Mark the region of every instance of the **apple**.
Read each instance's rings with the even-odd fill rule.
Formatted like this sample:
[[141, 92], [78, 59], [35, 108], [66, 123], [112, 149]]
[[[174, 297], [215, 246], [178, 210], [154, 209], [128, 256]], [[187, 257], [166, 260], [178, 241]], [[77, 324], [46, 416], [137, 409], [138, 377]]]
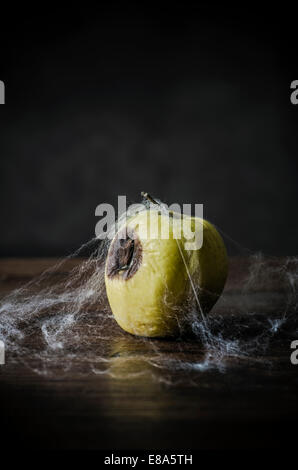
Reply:
[[[190, 311], [196, 305], [198, 315], [209, 312], [221, 294], [226, 280], [228, 267], [226, 248], [220, 235], [213, 225], [206, 220], [200, 219], [203, 229], [203, 245], [197, 249], [188, 249], [189, 236], [187, 228], [193, 231], [198, 218], [172, 213], [165, 213], [159, 210], [144, 210], [130, 218], [119, 229], [109, 247], [105, 269], [105, 283], [108, 300], [115, 319], [122, 329], [131, 334], [148, 337], [159, 337], [176, 336], [187, 323]], [[167, 223], [169, 236], [165, 238], [161, 236], [163, 228]], [[177, 232], [182, 229], [181, 238], [177, 240]], [[196, 302], [191, 301], [196, 297]]]

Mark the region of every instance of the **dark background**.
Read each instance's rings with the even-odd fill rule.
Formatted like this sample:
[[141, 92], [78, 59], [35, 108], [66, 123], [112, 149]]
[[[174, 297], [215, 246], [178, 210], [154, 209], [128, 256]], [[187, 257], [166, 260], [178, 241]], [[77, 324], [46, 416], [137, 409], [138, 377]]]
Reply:
[[43, 256], [68, 254], [94, 235], [96, 206], [103, 202], [116, 204], [118, 195], [127, 195], [129, 203], [138, 201], [140, 191], [145, 190], [169, 203], [204, 203], [205, 216], [243, 246], [270, 254], [297, 254], [298, 225], [296, 219], [297, 183], [297, 129], [298, 107], [290, 103], [290, 83], [298, 77], [295, 69], [295, 15], [293, 11], [267, 9], [264, 15], [257, 9], [249, 10], [245, 7], [231, 12], [219, 7], [158, 8], [118, 7], [114, 5], [95, 10], [44, 10], [38, 13], [17, 11], [2, 18], [0, 79], [6, 84], [6, 104], [0, 107], [0, 178], [2, 220], [0, 238], [0, 256]]

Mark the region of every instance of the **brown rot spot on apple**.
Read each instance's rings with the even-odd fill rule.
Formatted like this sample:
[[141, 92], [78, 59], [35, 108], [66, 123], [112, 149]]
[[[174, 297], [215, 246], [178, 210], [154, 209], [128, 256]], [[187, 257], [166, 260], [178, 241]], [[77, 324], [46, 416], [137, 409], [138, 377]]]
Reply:
[[118, 232], [118, 233], [112, 242], [108, 255], [106, 269], [107, 277], [111, 279], [118, 277], [122, 278], [123, 280], [127, 280], [133, 277], [140, 267], [142, 260], [142, 247], [141, 242], [136, 233], [133, 229], [125, 228]]

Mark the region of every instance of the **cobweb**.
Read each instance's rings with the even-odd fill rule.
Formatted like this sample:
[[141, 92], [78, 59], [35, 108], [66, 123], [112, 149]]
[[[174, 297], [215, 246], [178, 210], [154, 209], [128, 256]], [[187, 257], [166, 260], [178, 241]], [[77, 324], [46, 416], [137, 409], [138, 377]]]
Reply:
[[[104, 282], [104, 266], [110, 241], [95, 238], [80, 247], [77, 251], [22, 287], [13, 291], [0, 300], [0, 338], [5, 344], [7, 368], [22, 364], [31, 371], [48, 376], [72, 373], [106, 375], [115, 379], [126, 379], [147, 376], [168, 384], [173, 383], [172, 374], [195, 383], [200, 374], [216, 370], [223, 373], [230, 367], [253, 367], [257, 364], [269, 368], [273, 357], [285, 357], [288, 362], [290, 341], [298, 337], [297, 304], [298, 257], [274, 258], [252, 253], [244, 256], [240, 249], [238, 255], [231, 259], [230, 275], [224, 293], [209, 315], [200, 316], [190, 295], [189, 311], [185, 312], [188, 322], [187, 334], [181, 329], [181, 336], [174, 340], [149, 339], [134, 337], [122, 331], [115, 322], [107, 301]], [[76, 265], [69, 271], [67, 262], [78, 259]]]

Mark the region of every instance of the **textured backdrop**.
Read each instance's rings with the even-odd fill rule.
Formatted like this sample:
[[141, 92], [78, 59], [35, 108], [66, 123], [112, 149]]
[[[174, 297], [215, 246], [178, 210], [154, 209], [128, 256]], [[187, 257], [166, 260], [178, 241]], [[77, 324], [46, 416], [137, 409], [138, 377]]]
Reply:
[[214, 12], [203, 9], [152, 11], [106, 9], [97, 14], [87, 11], [70, 18], [67, 11], [40, 16], [25, 16], [6, 25], [0, 77], [6, 83], [6, 104], [0, 107], [0, 171], [2, 223], [0, 237], [0, 256], [61, 255], [69, 253], [94, 235], [96, 206], [102, 202], [116, 203], [118, 194], [126, 194], [130, 202], [138, 200], [140, 191], [145, 190], [169, 203], [203, 203], [206, 217], [245, 247], [273, 254], [297, 254], [298, 225], [295, 219], [297, 195], [297, 126], [298, 108], [290, 104], [290, 82], [298, 78], [290, 67], [290, 38], [281, 35], [277, 16], [264, 22], [257, 17], [243, 19], [243, 13]]

